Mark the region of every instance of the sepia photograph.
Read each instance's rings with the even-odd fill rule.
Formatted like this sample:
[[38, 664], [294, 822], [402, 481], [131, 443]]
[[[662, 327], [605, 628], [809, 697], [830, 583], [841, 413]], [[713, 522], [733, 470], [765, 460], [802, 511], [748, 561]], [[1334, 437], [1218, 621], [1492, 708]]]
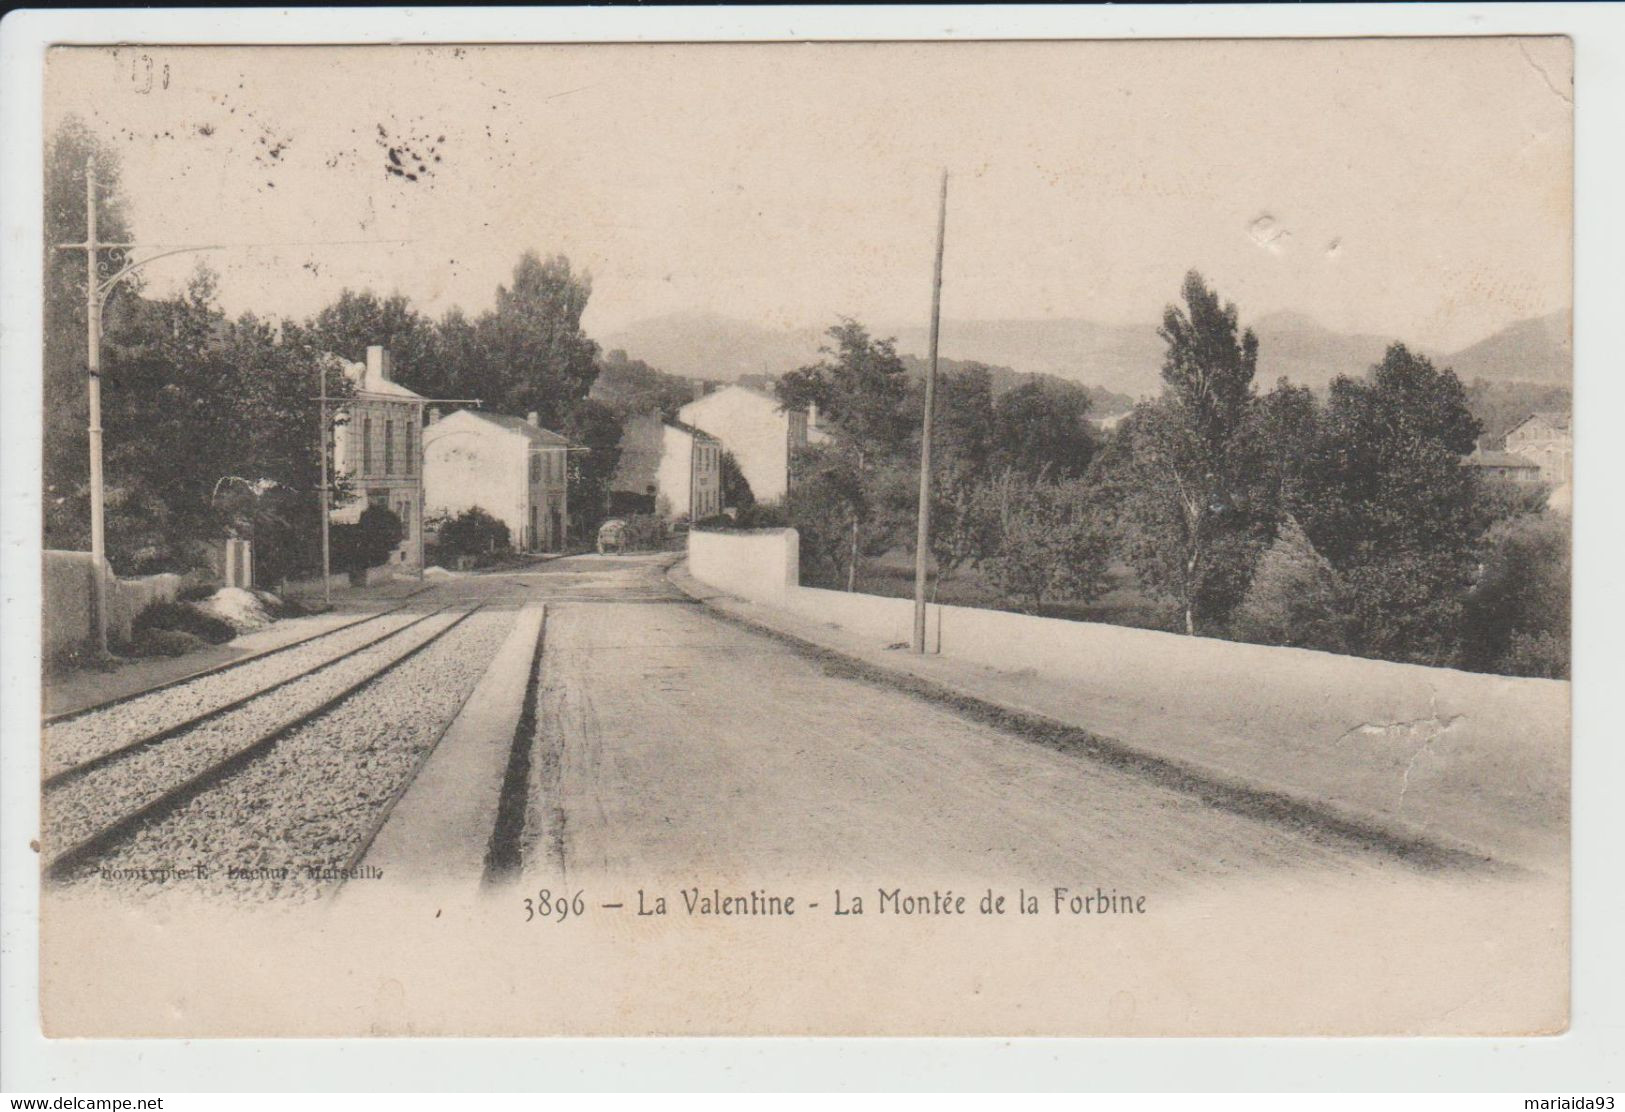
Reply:
[[1570, 1026], [1571, 545], [1574, 498], [1574, 42], [1560, 35], [1421, 38], [318, 45], [54, 45], [44, 58], [40, 517], [39, 899], [41, 1024], [53, 1037], [516, 1036], [1558, 1036]]

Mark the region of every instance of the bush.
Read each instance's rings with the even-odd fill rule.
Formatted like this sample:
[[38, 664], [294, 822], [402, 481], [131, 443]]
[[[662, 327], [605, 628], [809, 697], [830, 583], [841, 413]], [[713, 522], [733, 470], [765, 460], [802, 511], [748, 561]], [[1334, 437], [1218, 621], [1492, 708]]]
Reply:
[[668, 535], [667, 526], [662, 519], [654, 515], [640, 514], [627, 518], [624, 535], [624, 551], [658, 551], [665, 547]]
[[1341, 652], [1348, 648], [1349, 616], [1345, 590], [1332, 565], [1317, 552], [1294, 517], [1287, 515], [1275, 540], [1261, 559], [1232, 621], [1232, 632], [1240, 641]]
[[406, 533], [399, 517], [385, 507], [371, 505], [362, 513], [357, 524], [335, 524], [330, 527], [330, 557], [333, 568], [355, 574], [386, 563], [392, 550], [403, 538]]
[[134, 637], [128, 650], [135, 656], [180, 656], [204, 646], [208, 642], [188, 632], [172, 629], [149, 628]]
[[510, 532], [508, 526], [480, 507], [473, 507], [455, 516], [441, 519], [437, 525], [437, 552], [440, 558], [468, 556], [478, 557], [510, 549]]
[[1568, 521], [1555, 515], [1539, 514], [1501, 522], [1487, 533], [1481, 572], [1463, 607], [1461, 665], [1470, 670], [1565, 679], [1569, 672], [1571, 554]]
[[141, 611], [132, 622], [132, 641], [139, 645], [145, 637], [154, 631], [183, 632], [209, 643], [224, 643], [236, 636], [236, 632], [230, 624], [216, 617], [203, 613], [189, 603], [181, 602], [159, 602], [150, 605]]

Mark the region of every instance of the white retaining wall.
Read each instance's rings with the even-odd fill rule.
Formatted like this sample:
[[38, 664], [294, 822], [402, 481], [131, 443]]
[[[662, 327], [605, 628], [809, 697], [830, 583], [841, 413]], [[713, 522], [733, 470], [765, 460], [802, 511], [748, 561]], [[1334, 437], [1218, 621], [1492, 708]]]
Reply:
[[[1435, 835], [1509, 859], [1548, 864], [1567, 855], [1571, 686], [1567, 682], [1493, 676], [1338, 655], [962, 607], [932, 606], [926, 640], [945, 657], [986, 665], [1008, 679], [1014, 703], [1026, 681], [1048, 689], [1049, 701], [1062, 684], [1072, 722], [1146, 752], [1311, 801], [1333, 812], [1405, 833]], [[850, 631], [878, 648], [910, 640], [912, 600], [803, 588], [795, 583], [797, 534], [781, 531], [690, 534], [690, 574], [718, 589]]]

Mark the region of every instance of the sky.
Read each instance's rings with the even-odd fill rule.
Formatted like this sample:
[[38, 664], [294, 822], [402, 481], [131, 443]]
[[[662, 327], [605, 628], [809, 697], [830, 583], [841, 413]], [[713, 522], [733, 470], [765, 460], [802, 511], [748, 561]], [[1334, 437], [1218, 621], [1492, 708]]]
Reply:
[[[1443, 351], [1466, 345], [1513, 321], [1570, 306], [1572, 253], [1572, 58], [1565, 38], [422, 47], [56, 48], [47, 65], [46, 130], [74, 113], [117, 148], [134, 232], [143, 242], [225, 244], [207, 255], [228, 311], [306, 317], [349, 287], [403, 293], [428, 313], [488, 308], [523, 250], [564, 254], [593, 277], [587, 331], [604, 336], [640, 319], [691, 310], [724, 314], [771, 327], [823, 327], [842, 314], [893, 328], [927, 321], [939, 173], [950, 173], [942, 314], [949, 319], [1084, 318], [1113, 324], [1156, 320], [1193, 266], [1240, 306], [1244, 320], [1291, 310], [1343, 331], [1394, 334]], [[162, 294], [186, 279], [195, 263], [183, 256], [153, 264], [148, 289]]]

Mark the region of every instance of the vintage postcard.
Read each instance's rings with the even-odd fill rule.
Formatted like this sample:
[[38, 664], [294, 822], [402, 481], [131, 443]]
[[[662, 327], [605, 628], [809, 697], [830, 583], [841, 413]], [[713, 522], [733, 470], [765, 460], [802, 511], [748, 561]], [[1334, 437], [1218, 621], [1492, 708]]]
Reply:
[[52, 47], [45, 68], [40, 997], [50, 1037], [705, 1035], [1555, 1035], [1569, 1025], [1573, 47], [1565, 37], [1129, 41]]

